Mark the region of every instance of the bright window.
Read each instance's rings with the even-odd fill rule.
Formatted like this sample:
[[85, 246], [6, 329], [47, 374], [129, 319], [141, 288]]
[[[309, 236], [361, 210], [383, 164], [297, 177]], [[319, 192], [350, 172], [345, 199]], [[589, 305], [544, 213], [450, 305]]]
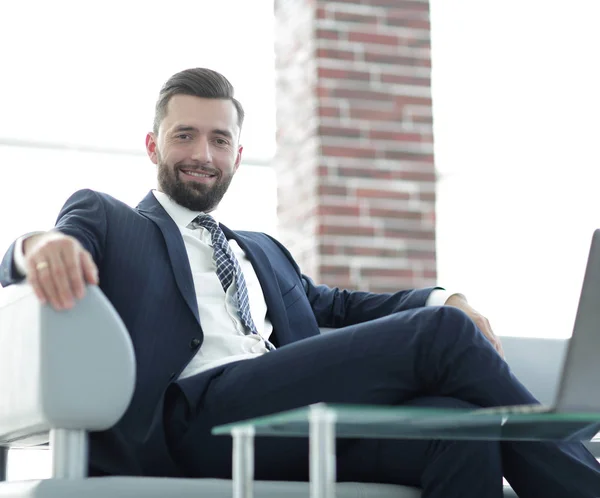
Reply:
[[[0, 180], [3, 189], [0, 198], [0, 254], [20, 234], [33, 230], [44, 230], [52, 227], [60, 208], [71, 193], [80, 188], [91, 188], [106, 192], [133, 206], [155, 185], [155, 167], [145, 156], [144, 139], [152, 124], [154, 106], [160, 87], [170, 75], [185, 68], [203, 66], [222, 72], [235, 85], [237, 98], [243, 103], [247, 115], [242, 134], [245, 159], [219, 210], [219, 219], [233, 228], [266, 231], [276, 236], [276, 188], [274, 171], [270, 166], [275, 144], [275, 87], [272, 0], [249, 1], [239, 0], [184, 0], [173, 3], [105, 0], [99, 3], [59, 0], [48, 2], [39, 0], [32, 2], [11, 2], [2, 6], [0, 38]], [[10, 452], [9, 479], [42, 477], [49, 471], [47, 453], [37, 451]]]
[[548, 337], [570, 337], [592, 233], [600, 224], [600, 151], [598, 147], [600, 104], [600, 73], [595, 62], [600, 41], [600, 3], [587, 0], [574, 0], [568, 3], [511, 0], [491, 3], [477, 0], [432, 0], [433, 84], [434, 126], [436, 164], [440, 174], [437, 211], [437, 247], [439, 284], [463, 291], [475, 306], [489, 318], [497, 334]]

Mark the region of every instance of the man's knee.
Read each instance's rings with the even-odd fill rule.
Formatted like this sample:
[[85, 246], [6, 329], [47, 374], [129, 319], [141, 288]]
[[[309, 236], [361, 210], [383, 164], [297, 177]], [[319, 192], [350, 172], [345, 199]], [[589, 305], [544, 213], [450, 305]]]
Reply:
[[420, 329], [426, 334], [432, 334], [438, 338], [448, 339], [454, 342], [466, 337], [473, 337], [474, 332], [477, 330], [475, 324], [467, 314], [458, 308], [450, 306], [428, 306], [420, 310], [419, 315], [421, 320]]
[[442, 326], [463, 326], [468, 323], [469, 324], [473, 324], [472, 320], [465, 312], [458, 308], [453, 306], [440, 306], [438, 307], [433, 307], [436, 309], [436, 313], [439, 315], [439, 319]]

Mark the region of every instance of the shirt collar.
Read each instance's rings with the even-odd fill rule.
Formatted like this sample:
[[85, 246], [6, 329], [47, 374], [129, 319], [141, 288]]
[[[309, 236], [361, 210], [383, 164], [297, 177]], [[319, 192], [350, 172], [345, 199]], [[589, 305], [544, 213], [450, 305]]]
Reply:
[[[157, 190], [151, 190], [157, 200], [176, 224], [180, 228], [187, 228], [190, 222], [195, 219], [198, 215], [206, 213], [193, 211], [176, 203], [175, 201], [166, 194]], [[209, 214], [218, 224], [218, 220], [213, 211]]]

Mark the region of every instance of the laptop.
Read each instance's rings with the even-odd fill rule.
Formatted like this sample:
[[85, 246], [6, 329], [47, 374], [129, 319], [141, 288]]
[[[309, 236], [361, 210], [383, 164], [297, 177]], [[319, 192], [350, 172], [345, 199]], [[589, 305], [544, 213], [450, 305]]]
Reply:
[[485, 408], [477, 410], [473, 413], [490, 414], [548, 413], [572, 413], [576, 412], [591, 413], [600, 413], [600, 229], [596, 229], [593, 235], [572, 335], [568, 347], [562, 369], [559, 385], [554, 403], [550, 406], [540, 405], [525, 405]]

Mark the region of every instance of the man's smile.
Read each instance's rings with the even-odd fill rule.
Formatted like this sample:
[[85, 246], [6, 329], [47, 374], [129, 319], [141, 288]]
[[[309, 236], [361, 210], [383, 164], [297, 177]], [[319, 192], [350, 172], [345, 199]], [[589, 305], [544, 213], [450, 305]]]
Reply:
[[212, 173], [190, 169], [181, 169], [180, 171], [183, 177], [191, 181], [203, 183], [213, 182], [212, 181], [217, 175]]

